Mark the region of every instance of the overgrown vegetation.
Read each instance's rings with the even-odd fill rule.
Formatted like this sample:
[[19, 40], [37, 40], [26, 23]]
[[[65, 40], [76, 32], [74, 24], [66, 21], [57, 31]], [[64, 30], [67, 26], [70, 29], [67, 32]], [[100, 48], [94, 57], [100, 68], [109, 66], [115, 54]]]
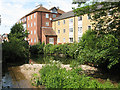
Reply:
[[83, 74], [80, 75], [80, 73], [82, 69], [80, 68], [78, 68], [70, 70], [67, 71], [65, 68], [61, 68], [59, 64], [50, 64], [52, 65], [47, 65], [43, 67], [40, 71], [40, 77], [39, 81], [37, 78], [38, 82], [42, 83], [43, 86], [44, 84], [46, 88], [115, 88], [115, 86], [111, 83], [109, 82], [111, 81], [107, 81], [104, 83], [103, 84], [94, 79]]
[[25, 30], [24, 29], [22, 25], [23, 24], [15, 24], [11, 29], [11, 31], [8, 37], [9, 39], [8, 43], [6, 40], [2, 45], [3, 57], [3, 61], [12, 62], [19, 62], [24, 61], [29, 59], [29, 46], [28, 42], [24, 40], [28, 35], [27, 31]]
[[38, 43], [35, 45], [30, 46], [30, 52], [33, 56], [33, 54], [39, 55], [40, 54], [44, 54], [44, 51], [43, 51], [45, 44], [43, 43]]

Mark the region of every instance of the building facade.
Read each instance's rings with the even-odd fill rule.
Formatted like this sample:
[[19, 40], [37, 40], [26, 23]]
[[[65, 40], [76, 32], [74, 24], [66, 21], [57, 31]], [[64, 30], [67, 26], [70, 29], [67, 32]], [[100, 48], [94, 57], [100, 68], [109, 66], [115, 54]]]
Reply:
[[25, 38], [27, 41], [28, 39], [29, 45], [33, 45], [39, 42], [44, 42], [46, 44], [50, 43], [53, 44], [57, 44], [57, 36], [55, 32], [53, 31], [52, 26], [52, 20], [59, 16], [63, 13], [65, 12], [63, 11], [58, 8], [54, 7], [49, 10], [44, 7], [42, 5], [40, 6], [36, 9], [31, 12], [20, 19], [19, 23], [22, 23], [25, 29], [28, 30], [29, 33], [28, 38]]
[[71, 11], [69, 12], [63, 13], [63, 14], [52, 21], [52, 26], [54, 31], [56, 32], [57, 36], [57, 44], [69, 43], [78, 42], [79, 42], [79, 41], [82, 36], [84, 32], [85, 34], [85, 31], [90, 29], [92, 28], [92, 24], [90, 20], [91, 16], [86, 14], [87, 15], [81, 16], [75, 16], [73, 11]]

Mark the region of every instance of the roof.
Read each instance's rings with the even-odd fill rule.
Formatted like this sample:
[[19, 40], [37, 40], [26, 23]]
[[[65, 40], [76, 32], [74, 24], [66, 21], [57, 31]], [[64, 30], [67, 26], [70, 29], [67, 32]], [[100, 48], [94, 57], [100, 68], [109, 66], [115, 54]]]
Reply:
[[62, 14], [63, 13], [65, 12], [63, 11], [59, 9], [58, 9], [55, 7], [53, 7], [49, 10], [44, 7], [42, 6], [41, 6], [39, 7], [36, 9], [35, 9], [31, 12], [21, 18], [21, 19], [35, 12], [52, 12], [50, 10], [53, 10], [51, 9], [56, 8], [57, 9], [58, 13]]
[[44, 35], [47, 36], [57, 36], [55, 32], [52, 28], [43, 28], [43, 30], [42, 30]]
[[50, 8], [52, 9], [48, 9], [51, 10], [55, 8], [56, 9], [58, 13], [62, 14], [65, 13], [64, 11], [58, 8], [54, 7]]
[[64, 13], [58, 17], [53, 20], [54, 21], [60, 20], [63, 19], [71, 17], [74, 17], [75, 15], [73, 11], [69, 11], [69, 12]]
[[42, 6], [38, 7], [37, 9], [35, 9], [31, 12], [21, 18], [21, 19], [33, 13], [38, 11], [45, 12], [49, 12], [51, 11]]

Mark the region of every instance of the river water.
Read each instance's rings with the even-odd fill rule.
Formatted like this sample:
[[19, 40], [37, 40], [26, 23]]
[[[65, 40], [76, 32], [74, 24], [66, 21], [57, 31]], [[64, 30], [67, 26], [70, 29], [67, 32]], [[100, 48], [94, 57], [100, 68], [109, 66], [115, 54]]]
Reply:
[[[35, 88], [37, 87], [33, 87], [30, 82], [30, 81], [27, 80], [21, 72], [18, 66], [14, 66], [6, 68], [4, 68], [8, 66], [6, 66], [5, 66], [2, 68], [5, 69], [7, 69], [2, 78], [2, 88]], [[72, 61], [76, 59], [68, 58], [64, 57], [52, 56], [46, 55], [48, 56], [42, 55], [37, 55], [33, 57], [32, 55], [31, 58], [29, 61], [30, 64], [30, 60], [33, 60], [31, 61], [39, 64], [42, 64], [49, 63], [50, 60], [54, 60], [62, 62], [64, 64], [68, 64]]]

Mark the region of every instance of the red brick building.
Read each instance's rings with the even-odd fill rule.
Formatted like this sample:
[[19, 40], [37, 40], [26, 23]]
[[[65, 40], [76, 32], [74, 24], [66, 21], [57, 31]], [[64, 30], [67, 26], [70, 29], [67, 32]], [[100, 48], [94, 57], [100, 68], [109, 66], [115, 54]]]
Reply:
[[58, 8], [54, 7], [49, 10], [44, 7], [41, 4], [41, 6], [31, 12], [20, 19], [20, 23], [22, 22], [24, 27], [28, 30], [29, 34], [28, 38], [25, 38], [29, 41], [29, 45], [33, 45], [39, 42], [45, 42], [45, 44], [51, 43], [52, 44], [56, 44], [57, 42], [57, 36], [55, 32], [53, 31], [52, 26], [52, 20], [54, 19], [63, 13], [65, 12], [63, 11]]

